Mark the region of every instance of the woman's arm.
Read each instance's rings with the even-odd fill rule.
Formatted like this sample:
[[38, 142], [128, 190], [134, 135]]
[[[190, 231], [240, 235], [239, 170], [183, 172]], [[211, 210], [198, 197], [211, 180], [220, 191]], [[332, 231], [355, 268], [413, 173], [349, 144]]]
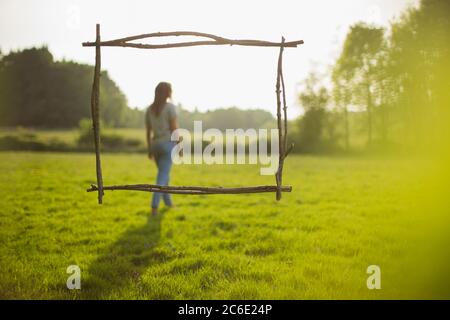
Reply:
[[151, 133], [152, 133], [150, 128], [148, 126], [146, 129], [146, 139], [148, 148], [148, 152], [150, 153], [151, 147]]
[[178, 122], [176, 117], [174, 117], [169, 120], [169, 124], [170, 132], [173, 133], [177, 128], [178, 130]]
[[[178, 124], [177, 117], [174, 117], [169, 120], [169, 125], [171, 133], [172, 135], [174, 131], [178, 129]], [[175, 135], [175, 140], [178, 144], [179, 143], [182, 141], [182, 137], [178, 136], [178, 134]], [[182, 145], [179, 146], [182, 147], [178, 150], [180, 150], [179, 153], [180, 156], [183, 156], [183, 150]]]
[[[177, 128], [178, 130], [178, 119], [177, 115], [176, 108], [173, 104], [168, 104], [168, 108], [169, 108], [168, 112], [169, 116], [169, 127], [171, 135]], [[178, 136], [177, 139], [178, 141]]]
[[[174, 117], [169, 120], [169, 126], [171, 134], [178, 129], [178, 122], [177, 117]], [[175, 134], [175, 140], [178, 144], [181, 140], [181, 137], [178, 136], [178, 134]]]
[[[153, 156], [151, 151], [152, 141], [152, 131], [151, 124], [148, 118], [148, 114], [146, 114], [146, 122], [145, 120], [146, 126], [146, 138], [148, 150], [148, 156], [151, 160]], [[147, 109], [147, 113], [149, 112]]]

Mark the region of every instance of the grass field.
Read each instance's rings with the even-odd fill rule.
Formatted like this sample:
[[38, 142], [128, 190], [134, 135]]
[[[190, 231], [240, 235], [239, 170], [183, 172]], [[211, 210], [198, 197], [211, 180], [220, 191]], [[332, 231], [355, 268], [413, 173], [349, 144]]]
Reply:
[[[0, 298], [47, 298], [78, 299], [82, 298], [181, 299], [259, 299], [372, 298], [413, 297], [414, 293], [404, 287], [404, 279], [412, 276], [403, 269], [402, 260], [408, 253], [408, 239], [414, 220], [410, 212], [418, 187], [413, 165], [402, 159], [291, 156], [287, 161], [284, 182], [294, 187], [278, 204], [272, 194], [196, 196], [175, 196], [176, 208], [162, 211], [160, 217], [151, 217], [149, 207], [150, 194], [124, 191], [106, 192], [103, 206], [97, 205], [96, 193], [86, 193], [85, 189], [95, 181], [94, 158], [91, 154], [25, 153], [2, 152], [0, 156], [1, 219], [0, 224]], [[201, 166], [188, 165], [174, 167], [172, 185], [224, 185], [229, 186], [273, 184], [274, 177], [258, 176], [258, 166]], [[142, 154], [108, 154], [103, 157], [105, 184], [139, 183], [154, 182], [155, 166]], [[368, 290], [366, 286], [366, 268], [374, 263], [382, 269], [382, 290]], [[66, 267], [74, 264], [81, 267], [81, 290], [68, 290], [66, 286]]]

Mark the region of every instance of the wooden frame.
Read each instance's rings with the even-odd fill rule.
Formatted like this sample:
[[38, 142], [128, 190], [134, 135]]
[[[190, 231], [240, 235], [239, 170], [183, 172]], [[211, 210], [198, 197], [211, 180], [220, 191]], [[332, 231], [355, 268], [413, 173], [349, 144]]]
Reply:
[[[98, 191], [98, 203], [101, 204], [105, 190], [126, 190], [194, 195], [209, 194], [235, 194], [252, 193], [275, 192], [277, 201], [281, 199], [282, 192], [292, 192], [292, 186], [282, 186], [282, 177], [284, 161], [293, 147], [292, 143], [288, 148], [287, 139], [287, 110], [284, 81], [282, 67], [284, 48], [294, 48], [304, 43], [303, 40], [288, 42], [282, 37], [281, 43], [257, 40], [233, 40], [205, 33], [187, 31], [163, 32], [151, 33], [105, 41], [101, 41], [100, 34], [100, 25], [96, 24], [96, 42], [82, 42], [83, 47], [95, 47], [95, 64], [91, 98], [91, 110], [95, 149], [96, 159], [96, 165], [97, 185], [91, 185], [87, 192]], [[277, 65], [276, 93], [277, 99], [277, 126], [279, 134], [279, 155], [278, 168], [275, 175], [276, 181], [276, 186], [256, 186], [231, 188], [217, 187], [179, 186], [165, 186], [145, 184], [110, 186], [104, 186], [101, 166], [100, 147], [99, 103], [100, 87], [101, 55], [100, 47], [104, 46], [117, 47], [127, 47], [145, 49], [159, 49], [198, 46], [204, 45], [230, 45], [268, 47], [280, 47]], [[137, 40], [155, 37], [166, 37], [169, 36], [193, 36], [206, 38], [206, 40], [199, 41], [159, 44], [146, 44], [130, 42]]]

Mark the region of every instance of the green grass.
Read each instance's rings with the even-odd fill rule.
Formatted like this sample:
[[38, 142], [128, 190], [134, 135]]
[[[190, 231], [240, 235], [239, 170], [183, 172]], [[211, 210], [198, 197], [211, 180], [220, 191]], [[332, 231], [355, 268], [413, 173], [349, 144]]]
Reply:
[[[273, 194], [197, 196], [174, 196], [177, 208], [162, 211], [159, 217], [151, 217], [149, 207], [150, 194], [124, 191], [106, 192], [103, 205], [97, 205], [96, 193], [86, 193], [85, 189], [95, 181], [94, 157], [88, 154], [16, 153], [0, 152], [0, 244], [0, 298], [45, 298], [78, 299], [82, 298], [183, 299], [260, 299], [408, 298], [414, 294], [404, 287], [404, 280], [412, 275], [403, 269], [401, 261], [408, 253], [408, 239], [411, 228], [410, 201], [417, 187], [411, 163], [401, 159], [382, 159], [331, 157], [288, 157], [285, 169], [285, 184], [293, 185], [293, 191], [277, 203]], [[174, 167], [171, 185], [222, 185], [229, 186], [273, 184], [274, 177], [260, 176], [258, 166], [202, 166], [187, 165]], [[140, 183], [153, 182], [156, 172], [153, 164], [144, 155], [108, 154], [103, 157], [104, 184]], [[382, 272], [382, 290], [368, 290], [366, 286], [366, 268], [373, 264], [380, 265]], [[66, 268], [73, 263], [81, 267], [81, 290], [67, 290], [66, 285]]]

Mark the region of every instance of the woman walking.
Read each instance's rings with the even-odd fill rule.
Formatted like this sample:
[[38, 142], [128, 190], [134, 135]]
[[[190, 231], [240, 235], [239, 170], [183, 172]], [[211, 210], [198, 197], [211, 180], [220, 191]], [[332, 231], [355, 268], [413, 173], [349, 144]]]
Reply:
[[[158, 170], [156, 185], [168, 185], [172, 165], [171, 152], [176, 143], [175, 141], [171, 141], [172, 132], [178, 128], [176, 109], [174, 105], [167, 100], [171, 98], [172, 90], [170, 83], [164, 82], [160, 82], [155, 89], [155, 94], [154, 101], [147, 110], [146, 115], [146, 135], [148, 147], [148, 155], [149, 159], [154, 159]], [[153, 193], [151, 204], [153, 215], [157, 215], [161, 196], [166, 206], [171, 207], [173, 206], [172, 200], [170, 194], [166, 193]]]

